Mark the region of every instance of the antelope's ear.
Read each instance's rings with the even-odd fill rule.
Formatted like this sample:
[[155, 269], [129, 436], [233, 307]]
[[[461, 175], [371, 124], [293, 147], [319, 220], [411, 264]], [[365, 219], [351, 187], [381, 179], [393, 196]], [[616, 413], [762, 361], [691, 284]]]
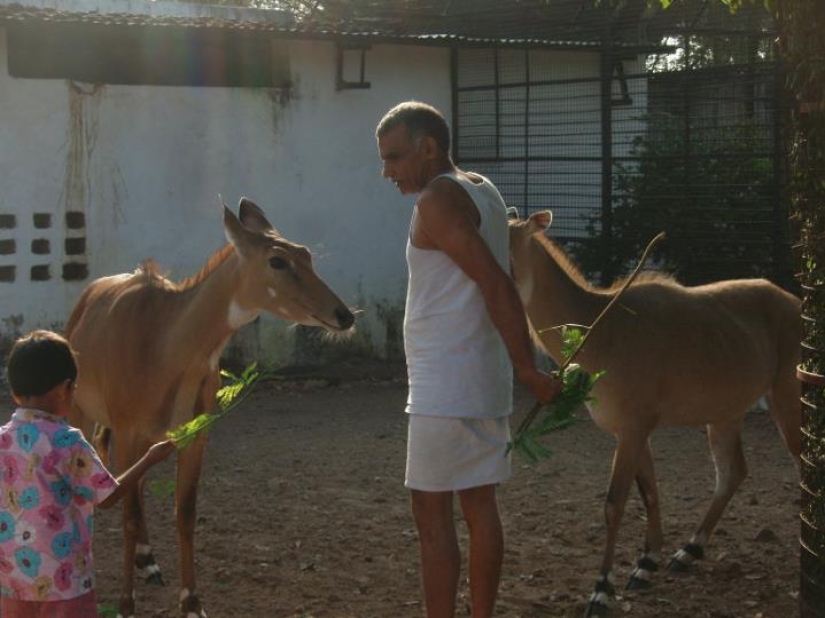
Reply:
[[530, 226], [534, 232], [543, 231], [547, 229], [551, 225], [553, 216], [551, 211], [546, 210], [531, 214], [528, 219]]
[[245, 197], [241, 197], [239, 204], [239, 221], [246, 229], [257, 232], [266, 232], [274, 229], [261, 209], [251, 200]]
[[253, 232], [247, 229], [229, 208], [224, 203], [223, 208], [223, 222], [225, 234], [228, 241], [243, 255], [245, 248], [249, 246]]

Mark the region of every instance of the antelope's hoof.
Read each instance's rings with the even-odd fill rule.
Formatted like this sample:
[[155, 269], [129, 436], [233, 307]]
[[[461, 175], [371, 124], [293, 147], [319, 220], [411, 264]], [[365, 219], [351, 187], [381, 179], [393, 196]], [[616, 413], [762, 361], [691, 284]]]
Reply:
[[646, 555], [642, 555], [637, 562], [636, 568], [634, 569], [626, 586], [626, 590], [645, 590], [652, 587], [652, 574], [660, 569], [657, 562]]
[[608, 607], [606, 603], [596, 599], [591, 599], [588, 603], [585, 611], [584, 618], [601, 617], [606, 616], [608, 612]]
[[602, 575], [597, 581], [593, 592], [590, 598], [584, 614], [585, 618], [597, 616], [607, 616], [608, 604], [609, 597], [615, 595], [615, 589], [610, 579], [610, 575]]
[[638, 576], [634, 573], [630, 578], [625, 588], [627, 590], [646, 590], [652, 588], [652, 583], [649, 579], [643, 578]]
[[688, 543], [684, 548], [678, 551], [668, 565], [668, 571], [678, 573], [682, 573], [688, 571], [698, 561], [704, 559], [704, 552], [701, 546], [690, 543]]
[[185, 590], [181, 593], [180, 608], [180, 614], [181, 618], [208, 618], [206, 613], [203, 609], [199, 599], [196, 594], [190, 594]]
[[117, 618], [134, 618], [135, 614], [135, 604], [133, 595], [121, 595], [119, 602]]
[[136, 555], [135, 560], [135, 566], [138, 574], [143, 580], [147, 584], [163, 586], [165, 585], [160, 567], [156, 562], [154, 557], [150, 550]]
[[150, 585], [165, 586], [165, 582], [163, 578], [162, 574], [159, 570], [155, 572], [145, 576], [145, 583]]
[[683, 562], [675, 557], [669, 562], [667, 569], [669, 572], [676, 573], [682, 573], [686, 572], [690, 570], [692, 566], [690, 563]]

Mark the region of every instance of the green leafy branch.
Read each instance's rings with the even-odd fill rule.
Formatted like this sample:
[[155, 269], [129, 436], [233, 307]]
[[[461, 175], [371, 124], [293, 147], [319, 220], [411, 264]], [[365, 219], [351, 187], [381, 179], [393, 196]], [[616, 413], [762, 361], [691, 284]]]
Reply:
[[208, 430], [215, 422], [240, 405], [248, 398], [257, 382], [272, 372], [268, 369], [259, 369], [257, 363], [251, 363], [239, 376], [225, 370], [221, 370], [220, 375], [229, 382], [217, 391], [216, 396], [218, 410], [214, 413], [206, 413], [198, 415], [192, 420], [166, 433], [167, 438], [173, 440], [178, 449], [183, 449], [193, 442], [200, 433]]
[[[545, 407], [545, 413], [539, 423], [531, 428], [529, 423], [522, 423], [513, 440], [508, 446], [508, 452], [515, 449], [532, 464], [551, 455], [551, 450], [539, 441], [542, 437], [554, 432], [565, 429], [578, 421], [577, 411], [583, 404], [596, 402], [591, 395], [592, 388], [605, 372], [601, 371], [591, 375], [577, 364], [567, 364], [560, 372], [563, 387], [557, 398], [545, 406], [537, 403], [528, 417], [537, 415], [541, 408]], [[582, 332], [578, 327], [562, 326], [561, 331], [563, 343], [562, 353], [566, 360], [571, 358], [579, 348], [584, 339]]]

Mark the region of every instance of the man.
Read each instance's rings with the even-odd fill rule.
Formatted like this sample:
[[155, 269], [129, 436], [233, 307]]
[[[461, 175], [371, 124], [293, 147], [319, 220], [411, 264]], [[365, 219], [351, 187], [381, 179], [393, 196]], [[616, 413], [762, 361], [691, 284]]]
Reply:
[[405, 484], [411, 491], [412, 509], [419, 535], [424, 593], [429, 618], [453, 618], [460, 567], [460, 555], [452, 513], [453, 493], [457, 493], [469, 533], [469, 578], [473, 618], [489, 618], [493, 612], [503, 557], [503, 534], [496, 501], [496, 484], [511, 477], [511, 460], [504, 455], [510, 438], [508, 418], [512, 411], [512, 373], [544, 404], [555, 398], [561, 387], [558, 380], [537, 368], [523, 308], [510, 276], [506, 206], [494, 185], [484, 177], [458, 169], [449, 157], [450, 133], [443, 116], [433, 107], [419, 102], [405, 102], [390, 110], [379, 123], [376, 133], [384, 177], [391, 179], [403, 194], [419, 194], [412, 217], [407, 247], [409, 281], [403, 335], [409, 375], [407, 468]]

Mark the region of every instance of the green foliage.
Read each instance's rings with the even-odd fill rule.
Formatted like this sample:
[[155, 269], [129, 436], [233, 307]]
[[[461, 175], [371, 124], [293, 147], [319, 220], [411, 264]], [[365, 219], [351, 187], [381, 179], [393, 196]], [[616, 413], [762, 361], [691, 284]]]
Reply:
[[153, 479], [149, 484], [149, 490], [152, 495], [161, 498], [167, 498], [173, 495], [175, 491], [176, 484], [173, 479], [165, 478], [167, 479]]
[[564, 359], [569, 359], [582, 344], [584, 339], [584, 333], [578, 328], [573, 328], [565, 325], [561, 327], [562, 344], [561, 353]]
[[[516, 450], [531, 464], [549, 456], [552, 452], [539, 440], [544, 436], [566, 428], [578, 422], [577, 412], [584, 404], [596, 402], [591, 395], [592, 388], [605, 372], [601, 371], [591, 375], [578, 365], [569, 363], [561, 375], [563, 387], [558, 397], [538, 411], [542, 416], [539, 422], [531, 427], [528, 423], [518, 430], [513, 440], [508, 446], [507, 451]], [[583, 342], [584, 337], [578, 328], [563, 326], [561, 332], [563, 341], [562, 354], [567, 359], [574, 355]]]
[[[718, 0], [722, 4], [728, 6], [732, 13], [747, 4], [755, 4], [762, 2], [766, 8], [772, 3], [772, 0]], [[660, 6], [664, 9], [668, 9], [672, 5], [678, 0], [647, 0], [647, 5], [650, 7]], [[605, 5], [615, 7], [624, 4], [628, 0], [594, 0], [595, 5]]]
[[548, 405], [544, 406], [543, 415], [540, 421], [531, 427], [517, 433], [507, 450], [513, 449], [519, 452], [528, 462], [534, 463], [551, 455], [550, 449], [540, 442], [541, 438], [547, 435], [569, 427], [579, 421], [577, 412], [584, 404], [596, 402], [590, 393], [594, 385], [604, 375], [603, 371], [590, 375], [577, 364], [570, 364], [565, 370], [562, 375], [563, 388], [558, 397]]
[[665, 112], [647, 115], [647, 132], [634, 140], [631, 151], [632, 163], [618, 163], [614, 183], [614, 204], [612, 214], [612, 239], [608, 255], [597, 228], [601, 222], [601, 214], [588, 223], [591, 240], [584, 241], [575, 255], [583, 269], [591, 275], [604, 269], [616, 275], [626, 274], [650, 237], [664, 229], [669, 241], [656, 248], [654, 255], [663, 270], [677, 273], [680, 280], [688, 284], [705, 283], [711, 264], [714, 279], [765, 276], [772, 271], [775, 251], [770, 229], [755, 222], [770, 220], [774, 207], [770, 200], [773, 191], [774, 173], [770, 153], [761, 158], [754, 153], [770, 151], [771, 130], [768, 126], [693, 127], [688, 133], [682, 121]]
[[98, 605], [97, 610], [99, 618], [115, 618], [118, 614], [117, 610], [109, 605]]
[[175, 442], [178, 449], [186, 448], [202, 432], [207, 431], [217, 421], [246, 400], [253, 390], [254, 385], [263, 377], [269, 374], [269, 370], [259, 370], [256, 363], [252, 363], [238, 376], [222, 369], [221, 376], [229, 382], [217, 391], [216, 398], [218, 411], [214, 413], [207, 413], [196, 416], [193, 420], [167, 432], [167, 437]]
[[[722, 4], [727, 6], [733, 14], [734, 13], [746, 5], [762, 4], [768, 10], [776, 0], [718, 0]], [[648, 6], [655, 6], [657, 3], [665, 9], [669, 8], [674, 2], [674, 0], [648, 0]]]
[[[574, 248], [575, 259], [591, 279], [601, 274], [603, 284], [627, 272], [648, 238], [664, 229], [669, 239], [653, 253], [661, 268], [673, 273], [685, 284], [700, 284], [716, 279], [769, 276], [787, 283], [791, 277], [787, 219], [783, 216], [786, 202], [777, 199], [779, 170], [775, 125], [781, 101], [775, 85], [776, 36], [769, 34], [776, 25], [770, 11], [763, 10], [762, 0], [675, 0], [671, 2], [649, 1], [653, 14], [675, 13], [674, 21], [690, 14], [692, 26], [668, 31], [668, 19], [661, 19], [661, 33], [667, 43], [677, 47], [673, 52], [648, 57], [646, 114], [632, 119], [646, 130], [634, 139], [628, 152], [623, 148], [615, 153], [610, 220], [603, 219], [601, 211], [589, 221], [590, 238]], [[603, 236], [603, 223], [610, 225], [608, 237]]]

